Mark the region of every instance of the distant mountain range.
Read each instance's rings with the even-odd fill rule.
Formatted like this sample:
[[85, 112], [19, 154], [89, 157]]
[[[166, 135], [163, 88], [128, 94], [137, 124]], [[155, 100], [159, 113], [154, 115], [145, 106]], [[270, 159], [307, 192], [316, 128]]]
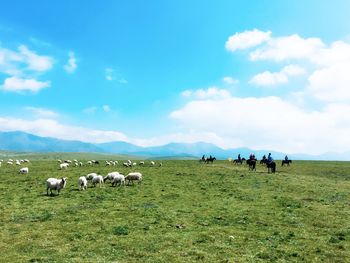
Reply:
[[[77, 141], [64, 140], [47, 137], [42, 137], [18, 131], [13, 132], [0, 132], [0, 150], [9, 151], [32, 152], [91, 152], [100, 153], [123, 154], [149, 156], [151, 158], [175, 158], [191, 158], [195, 159], [199, 158], [204, 154], [207, 156], [212, 155], [219, 159], [236, 158], [239, 153], [244, 157], [248, 157], [250, 153], [254, 152], [259, 159], [265, 154], [271, 152], [274, 159], [283, 159], [286, 153], [267, 150], [255, 150], [247, 148], [223, 149], [212, 144], [203, 142], [191, 143], [170, 143], [162, 146], [150, 147], [143, 147], [120, 141], [114, 142], [94, 144]], [[340, 154], [336, 153], [326, 153], [318, 156], [302, 154], [288, 154], [290, 159], [309, 160], [350, 160], [350, 152]]]

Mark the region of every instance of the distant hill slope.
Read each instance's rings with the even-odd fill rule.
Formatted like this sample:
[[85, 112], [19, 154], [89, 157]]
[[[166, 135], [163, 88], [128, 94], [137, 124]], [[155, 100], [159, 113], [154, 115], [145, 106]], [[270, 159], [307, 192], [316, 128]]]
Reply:
[[[162, 146], [150, 147], [143, 147], [120, 141], [114, 142], [95, 144], [78, 141], [63, 140], [54, 138], [42, 137], [18, 131], [13, 132], [0, 132], [0, 150], [5, 151], [30, 152], [75, 152], [98, 153], [112, 154], [135, 155], [152, 158], [178, 158], [193, 159], [200, 158], [203, 154], [207, 156], [212, 155], [219, 159], [236, 158], [238, 154], [247, 159], [250, 153], [254, 153], [259, 160], [265, 154], [271, 152], [274, 159], [284, 159], [285, 153], [267, 150], [254, 150], [247, 148], [224, 149], [212, 144], [203, 142], [191, 143], [170, 143]], [[302, 154], [288, 154], [290, 159], [309, 160], [350, 160], [350, 152], [341, 154], [337, 153], [327, 153], [317, 156]]]
[[78, 141], [74, 141], [62, 140], [53, 138], [43, 137], [38, 136], [22, 132], [17, 131], [15, 132], [0, 132], [0, 149], [2, 150], [34, 152], [103, 152], [103, 150], [97, 146], [92, 144]]

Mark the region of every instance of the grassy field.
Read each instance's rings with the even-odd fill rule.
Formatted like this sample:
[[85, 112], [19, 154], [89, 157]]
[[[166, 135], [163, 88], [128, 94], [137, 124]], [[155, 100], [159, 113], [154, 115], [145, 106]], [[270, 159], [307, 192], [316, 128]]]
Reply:
[[[211, 165], [200, 164], [196, 161], [162, 161], [163, 167], [146, 166], [133, 168], [115, 167], [72, 167], [65, 171], [58, 170], [57, 161], [32, 161], [28, 166], [30, 170], [28, 175], [18, 175], [18, 168], [4, 165], [0, 169], [0, 262], [228, 262], [350, 262], [350, 162], [295, 162], [289, 167], [277, 167], [277, 174], [268, 174], [265, 167], [258, 165], [256, 172], [249, 172], [247, 166], [237, 166], [225, 161], [216, 161]], [[104, 175], [112, 171], [118, 171], [125, 174], [131, 171], [141, 171], [144, 176], [143, 184], [121, 187], [111, 187], [109, 183], [101, 188], [88, 187], [87, 191], [78, 191], [77, 178], [92, 171]], [[46, 196], [46, 178], [68, 176], [67, 187], [57, 196]]]

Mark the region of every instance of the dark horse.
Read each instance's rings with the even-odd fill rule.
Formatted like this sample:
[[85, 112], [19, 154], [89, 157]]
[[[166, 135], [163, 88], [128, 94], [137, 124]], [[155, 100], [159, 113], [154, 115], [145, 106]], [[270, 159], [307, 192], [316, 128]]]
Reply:
[[282, 162], [281, 166], [284, 166], [285, 164], [289, 166], [290, 164], [291, 162], [292, 164], [292, 160], [282, 160]]
[[242, 159], [237, 159], [233, 160], [233, 163], [236, 164], [243, 164], [243, 162], [247, 159], [243, 158], [240, 158]]
[[209, 156], [211, 157], [206, 158], [205, 163], [209, 164], [207, 163], [213, 163], [214, 159], [215, 161], [216, 159], [217, 158], [213, 157]]
[[276, 163], [273, 161], [269, 162], [267, 162], [266, 165], [268, 169], [268, 173], [272, 172], [273, 173], [277, 172], [276, 171]]
[[255, 159], [249, 159], [245, 162], [248, 164], [249, 168], [249, 170], [253, 171], [255, 170], [256, 172], [256, 164], [257, 160]]

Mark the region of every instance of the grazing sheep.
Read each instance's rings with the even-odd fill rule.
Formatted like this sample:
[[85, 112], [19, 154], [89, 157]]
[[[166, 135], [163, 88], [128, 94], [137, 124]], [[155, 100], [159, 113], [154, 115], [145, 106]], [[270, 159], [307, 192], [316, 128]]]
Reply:
[[139, 164], [140, 165], [144, 165], [146, 163], [144, 161], [140, 161]]
[[128, 162], [124, 162], [123, 165], [123, 166], [128, 167], [130, 167], [130, 164]]
[[87, 180], [85, 176], [81, 176], [80, 178], [79, 176], [78, 182], [79, 190], [86, 190], [87, 188]]
[[83, 166], [83, 163], [81, 162], [79, 162], [79, 166]]
[[133, 181], [138, 181], [140, 184], [142, 180], [142, 174], [139, 172], [132, 172], [128, 174], [125, 178], [125, 180], [128, 180], [128, 185], [129, 185], [131, 181], [133, 185]]
[[104, 182], [104, 178], [102, 176], [95, 173], [91, 173], [86, 176], [87, 180], [91, 180], [91, 181], [94, 186], [95, 187], [97, 183], [101, 186]]
[[13, 162], [11, 161], [7, 161], [7, 165], [13, 165]]
[[113, 181], [114, 177], [117, 175], [119, 175], [119, 172], [111, 172], [107, 174], [108, 175], [104, 177], [104, 182], [108, 180]]
[[21, 165], [21, 164], [19, 160], [16, 160], [16, 165]]
[[2, 163], [0, 160], [0, 166], [1, 168]]
[[97, 173], [90, 173], [86, 176], [87, 180], [91, 180], [94, 176], [97, 176]]
[[30, 161], [28, 159], [24, 159], [24, 162], [29, 163]]
[[132, 165], [135, 166], [138, 164], [135, 162], [133, 162]]
[[119, 186], [124, 185], [125, 185], [125, 176], [122, 174], [116, 174], [113, 179], [112, 182], [112, 186], [121, 185]]
[[19, 172], [19, 173], [28, 174], [29, 170], [29, 168], [28, 167], [24, 167], [20, 169]]
[[87, 161], [88, 166], [89, 165], [92, 165], [92, 161]]
[[57, 161], [58, 163], [62, 163], [62, 160], [58, 159]]
[[93, 176], [92, 181], [93, 186], [96, 187], [96, 184], [99, 184], [100, 188], [103, 183], [104, 185], [104, 180], [102, 176], [100, 175], [95, 175], [97, 176]]
[[67, 169], [69, 165], [69, 163], [61, 163], [60, 166], [61, 171], [63, 169]]
[[151, 161], [151, 165], [154, 166], [155, 164], [155, 162], [153, 161]]
[[47, 179], [47, 195], [49, 195], [48, 191], [49, 191], [50, 188], [50, 193], [52, 196], [52, 190], [57, 190], [59, 196], [59, 194], [60, 190], [64, 188], [66, 186], [67, 178], [65, 177], [61, 179], [51, 178]]

